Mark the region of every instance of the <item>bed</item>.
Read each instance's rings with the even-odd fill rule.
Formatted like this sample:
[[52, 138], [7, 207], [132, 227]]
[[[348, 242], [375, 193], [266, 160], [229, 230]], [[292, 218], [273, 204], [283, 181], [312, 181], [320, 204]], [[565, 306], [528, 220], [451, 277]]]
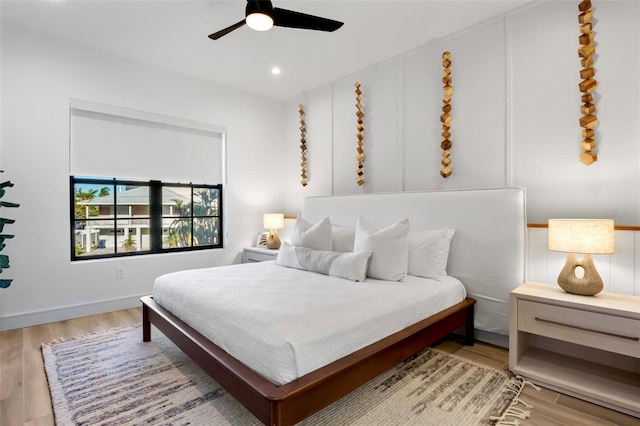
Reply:
[[[268, 425], [289, 425], [297, 423], [345, 395], [405, 359], [460, 328], [464, 328], [465, 343], [473, 344], [474, 329], [508, 334], [508, 296], [510, 291], [524, 281], [525, 239], [526, 220], [524, 207], [525, 195], [521, 187], [475, 190], [415, 192], [326, 197], [309, 197], [304, 200], [301, 216], [315, 224], [327, 218], [337, 227], [354, 227], [362, 215], [380, 228], [408, 217], [412, 231], [439, 229], [455, 229], [455, 236], [451, 241], [447, 274], [464, 283], [464, 292], [460, 301], [448, 302], [445, 309], [406, 319], [408, 323], [387, 335], [388, 330], [374, 340], [317, 368], [311, 364], [285, 377], [274, 377], [242, 362], [241, 356], [230, 356], [231, 350], [200, 326], [197, 315], [190, 317], [183, 312], [176, 314], [178, 305], [163, 306], [151, 296], [143, 297], [143, 341], [151, 340], [151, 323], [167, 336], [261, 421]], [[223, 267], [230, 278], [238, 268], [253, 268], [258, 276], [268, 275], [282, 267], [266, 263], [257, 265], [235, 265]], [[304, 332], [299, 331], [299, 340], [304, 340]], [[313, 274], [305, 271], [291, 271], [295, 273]], [[188, 275], [204, 273], [192, 270]]]

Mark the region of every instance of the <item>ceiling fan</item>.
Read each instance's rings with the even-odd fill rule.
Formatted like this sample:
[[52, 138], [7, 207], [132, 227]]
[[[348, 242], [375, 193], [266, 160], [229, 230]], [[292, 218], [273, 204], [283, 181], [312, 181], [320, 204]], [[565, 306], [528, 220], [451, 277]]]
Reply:
[[214, 41], [246, 24], [251, 28], [258, 31], [264, 31], [269, 30], [272, 26], [276, 26], [332, 32], [342, 27], [343, 23], [338, 21], [316, 16], [279, 8], [274, 8], [270, 0], [247, 0], [245, 12], [245, 19], [224, 29], [207, 36]]

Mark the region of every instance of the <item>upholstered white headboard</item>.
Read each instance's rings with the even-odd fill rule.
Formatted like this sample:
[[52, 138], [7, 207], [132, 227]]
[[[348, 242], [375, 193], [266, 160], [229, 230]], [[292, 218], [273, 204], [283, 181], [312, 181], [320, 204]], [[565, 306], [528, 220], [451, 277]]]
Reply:
[[475, 315], [475, 329], [507, 335], [509, 328], [509, 292], [524, 282], [525, 275], [526, 227], [525, 188], [509, 188], [415, 192], [387, 193], [335, 196], [307, 197], [303, 203], [302, 217], [314, 223], [328, 216], [333, 224], [341, 226], [355, 226], [359, 215], [378, 226], [383, 227], [402, 219], [409, 218], [411, 230], [456, 229], [451, 245], [447, 273], [463, 281], [469, 295], [477, 300]]

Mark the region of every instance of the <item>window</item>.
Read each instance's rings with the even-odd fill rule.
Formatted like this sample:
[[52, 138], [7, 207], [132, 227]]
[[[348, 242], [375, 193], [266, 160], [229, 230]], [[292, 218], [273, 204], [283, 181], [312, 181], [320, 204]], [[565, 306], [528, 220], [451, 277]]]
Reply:
[[72, 260], [77, 260], [203, 249], [222, 248], [223, 221], [222, 212], [222, 185], [168, 183], [159, 181], [144, 181], [82, 177], [72, 176], [70, 180], [71, 200]]
[[69, 105], [69, 160], [71, 219], [71, 259], [75, 260], [136, 255], [223, 247], [224, 230], [223, 212], [223, 186], [226, 181], [226, 128], [208, 123], [75, 99], [71, 99]]

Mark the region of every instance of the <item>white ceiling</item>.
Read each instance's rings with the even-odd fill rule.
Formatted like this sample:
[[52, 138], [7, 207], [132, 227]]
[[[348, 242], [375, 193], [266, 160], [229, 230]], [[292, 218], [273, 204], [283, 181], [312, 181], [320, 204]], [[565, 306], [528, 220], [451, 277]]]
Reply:
[[[278, 100], [284, 100], [321, 86], [418, 47], [430, 41], [458, 31], [521, 6], [531, 0], [458, 0], [438, 1], [422, 0], [400, 1], [360, 0], [327, 1], [309, 0], [273, 0], [274, 6], [342, 21], [346, 24], [334, 33], [276, 27], [266, 32], [256, 32], [245, 26], [213, 42], [206, 36], [244, 18], [245, 0], [220, 1], [164, 0], [1, 0], [2, 25], [13, 25], [51, 37], [57, 38], [215, 82]], [[273, 66], [281, 67], [282, 72], [278, 77], [271, 74]]]

